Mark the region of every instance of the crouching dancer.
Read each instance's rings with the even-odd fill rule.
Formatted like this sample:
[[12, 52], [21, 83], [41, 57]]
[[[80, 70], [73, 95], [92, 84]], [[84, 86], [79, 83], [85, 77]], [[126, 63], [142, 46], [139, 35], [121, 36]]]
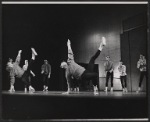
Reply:
[[10, 77], [11, 87], [10, 85], [10, 90], [9, 90], [10, 92], [15, 91], [14, 86], [15, 80], [15, 76], [21, 79], [21, 81], [23, 81], [27, 87], [28, 86], [29, 86], [29, 90], [30, 92], [34, 92], [35, 91], [33, 87], [31, 86], [30, 82], [30, 78], [31, 68], [36, 56], [37, 56], [37, 54], [34, 48], [31, 48], [32, 52], [32, 57], [26, 69], [20, 67], [19, 65], [20, 63], [22, 50], [19, 50], [17, 57], [15, 61], [16, 62], [12, 62], [12, 61], [7, 63], [7, 68], [5, 69], [12, 69], [7, 71], [9, 71], [10, 73], [10, 70], [12, 75]]
[[65, 93], [68, 94], [70, 93], [70, 85], [71, 83], [69, 82], [72, 82], [71, 77], [74, 77], [75, 79], [80, 81], [81, 82], [87, 81], [88, 80], [92, 80], [94, 87], [94, 94], [98, 94], [98, 90], [96, 80], [98, 76], [98, 74], [94, 72], [94, 65], [95, 61], [100, 54], [103, 48], [106, 44], [106, 40], [103, 36], [102, 38], [102, 42], [101, 42], [99, 47], [97, 51], [94, 56], [92, 56], [89, 62], [87, 69], [86, 69], [83, 67], [77, 64], [74, 60], [74, 55], [71, 48], [71, 43], [69, 39], [68, 40], [67, 44], [68, 48], [68, 58], [67, 62], [62, 62], [61, 64], [61, 68], [64, 68], [66, 72], [66, 76], [68, 87], [68, 91]]

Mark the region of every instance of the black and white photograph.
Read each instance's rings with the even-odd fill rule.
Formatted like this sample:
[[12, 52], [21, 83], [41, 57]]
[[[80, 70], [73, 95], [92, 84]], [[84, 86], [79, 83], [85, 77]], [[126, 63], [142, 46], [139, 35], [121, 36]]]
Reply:
[[30, 120], [40, 121], [104, 121], [108, 120], [113, 121], [121, 121], [125, 120], [140, 121], [148, 121], [148, 89], [148, 67], [149, 63], [148, 52], [148, 2], [128, 2], [124, 3], [106, 2], [61, 2], [17, 2], [11, 2], [3, 1], [2, 4], [2, 60], [2, 76], [1, 91], [2, 101], [1, 105], [2, 111], [2, 119], [14, 121], [20, 120], [32, 121]]

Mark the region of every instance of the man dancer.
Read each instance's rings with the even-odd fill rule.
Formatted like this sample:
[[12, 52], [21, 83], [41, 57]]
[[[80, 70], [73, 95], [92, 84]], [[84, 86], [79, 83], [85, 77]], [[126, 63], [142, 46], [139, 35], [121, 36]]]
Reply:
[[111, 92], [113, 92], [113, 77], [114, 73], [113, 72], [114, 68], [113, 63], [114, 62], [110, 61], [110, 56], [106, 56], [106, 62], [104, 64], [106, 75], [106, 86], [104, 91], [107, 92], [108, 88], [108, 83], [110, 76], [111, 78]]
[[89, 80], [92, 80], [93, 82], [94, 88], [94, 94], [98, 94], [98, 92], [97, 83], [93, 81], [96, 81], [95, 79], [97, 79], [98, 75], [98, 74], [94, 72], [94, 63], [96, 59], [100, 54], [100, 53], [105, 45], [106, 45], [106, 40], [103, 36], [102, 38], [102, 41], [97, 51], [94, 56], [92, 56], [88, 65], [87, 69], [86, 69], [83, 67], [77, 64], [74, 60], [74, 55], [71, 48], [71, 43], [69, 39], [68, 40], [67, 44], [68, 50], [68, 59], [66, 64], [66, 62], [62, 62], [61, 64], [61, 68], [64, 68], [66, 71], [66, 76], [68, 87], [68, 91], [66, 92], [67, 94], [70, 93], [70, 87], [71, 77], [73, 77], [77, 80], [80, 80], [81, 82]]
[[48, 82], [50, 78], [51, 72], [51, 66], [46, 59], [45, 61], [44, 59], [44, 64], [42, 65], [41, 70], [42, 70], [41, 73], [43, 76], [43, 83], [44, 83], [43, 87], [43, 91], [48, 91]]
[[118, 69], [120, 73], [120, 78], [122, 86], [123, 92], [127, 92], [127, 86], [126, 77], [127, 75], [126, 70], [126, 66], [122, 64], [124, 63], [121, 61], [120, 60]]
[[[34, 78], [35, 76], [35, 74], [31, 71], [33, 70], [30, 70], [30, 74], [28, 78], [28, 82], [25, 82], [25, 86], [24, 91], [27, 92], [27, 87], [29, 87], [30, 88], [29, 91], [36, 91], [35, 90], [32, 86], [32, 90], [31, 90], [31, 73]], [[25, 60], [25, 65], [23, 66], [23, 70], [26, 71], [28, 67], [28, 60]]]
[[[22, 68], [19, 66], [21, 58], [21, 54], [22, 50], [19, 50], [18, 53], [17, 57], [15, 62], [12, 62], [7, 65], [7, 69], [12, 68], [13, 74], [14, 72], [13, 76], [15, 76], [21, 79], [24, 83], [29, 84], [29, 80], [30, 72], [31, 68], [36, 56], [37, 56], [37, 54], [34, 48], [31, 48], [32, 52], [32, 57], [28, 65], [28, 67], [26, 71]], [[30, 84], [29, 87], [29, 91], [34, 91], [34, 89]], [[14, 91], [14, 87], [12, 86], [11, 85], [10, 92]], [[14, 82], [15, 81], [14, 77], [10, 77], [13, 78], [9, 80], [12, 81]]]
[[137, 91], [136, 90], [137, 93], [141, 91], [141, 87], [144, 76], [146, 77], [146, 81], [147, 79], [147, 74], [146, 65], [146, 61], [145, 56], [141, 55], [140, 54], [140, 58], [138, 62], [137, 63], [137, 67], [140, 71], [140, 76], [139, 87]]

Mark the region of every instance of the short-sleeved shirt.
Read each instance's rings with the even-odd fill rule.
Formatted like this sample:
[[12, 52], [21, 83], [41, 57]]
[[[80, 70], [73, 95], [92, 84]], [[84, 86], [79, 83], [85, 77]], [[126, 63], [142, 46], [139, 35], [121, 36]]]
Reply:
[[124, 65], [122, 65], [118, 67], [119, 73], [120, 71], [120, 76], [126, 76], [127, 75], [126, 70], [126, 66]]

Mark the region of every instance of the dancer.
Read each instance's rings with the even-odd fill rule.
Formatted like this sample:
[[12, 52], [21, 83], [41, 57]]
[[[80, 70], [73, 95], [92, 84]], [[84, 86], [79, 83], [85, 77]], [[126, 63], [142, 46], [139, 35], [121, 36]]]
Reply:
[[[11, 92], [15, 92], [14, 84], [15, 82], [15, 73], [13, 67], [13, 59], [9, 58], [9, 60], [7, 64], [6, 69], [9, 73], [10, 87], [9, 91]], [[15, 63], [17, 60], [16, 58], [16, 60]]]
[[106, 83], [105, 90], [103, 91], [107, 92], [108, 90], [108, 83], [110, 76], [111, 78], [111, 92], [113, 92], [113, 77], [114, 73], [113, 72], [114, 68], [113, 63], [114, 62], [110, 61], [110, 56], [106, 56], [106, 62], [104, 64], [106, 75]]
[[122, 86], [123, 92], [127, 92], [127, 86], [126, 77], [127, 75], [126, 70], [126, 66], [122, 64], [124, 63], [121, 61], [120, 60], [118, 69], [120, 73], [120, 78]]
[[41, 70], [42, 70], [41, 73], [43, 76], [43, 83], [44, 83], [43, 87], [43, 91], [48, 91], [48, 82], [50, 78], [51, 72], [51, 66], [46, 59], [45, 61], [44, 59], [44, 64], [42, 65]]
[[66, 94], [70, 93], [70, 87], [71, 77], [74, 77], [75, 79], [80, 81], [83, 82], [87, 80], [91, 80], [93, 81], [94, 89], [94, 94], [98, 94], [98, 92], [97, 83], [95, 82], [98, 76], [98, 74], [93, 71], [94, 69], [94, 63], [96, 59], [100, 54], [103, 48], [106, 44], [106, 40], [103, 36], [102, 39], [102, 41], [97, 51], [94, 56], [92, 56], [89, 62], [87, 69], [86, 69], [83, 67], [77, 64], [74, 60], [74, 55], [71, 48], [71, 43], [69, 39], [68, 40], [67, 44], [68, 50], [68, 58], [67, 62], [62, 62], [61, 64], [61, 68], [64, 68], [66, 71], [66, 76], [68, 87], [68, 92], [67, 90]]
[[34, 48], [31, 48], [32, 52], [32, 57], [28, 65], [27, 70], [25, 70], [19, 66], [20, 63], [22, 50], [19, 50], [18, 53], [17, 57], [15, 61], [16, 62], [9, 62], [7, 66], [7, 69], [12, 69], [8, 71], [12, 71], [13, 75], [11, 76], [14, 76], [14, 77], [9, 77], [11, 78], [10, 80], [12, 85], [10, 87], [10, 92], [14, 91], [14, 85], [15, 79], [14, 79], [16, 75], [16, 77], [17, 77], [21, 79], [25, 84], [29, 86], [29, 91], [33, 92], [35, 91], [33, 87], [29, 84], [29, 80], [30, 72], [31, 68], [36, 56], [37, 56], [37, 54]]
[[136, 91], [137, 93], [141, 91], [141, 87], [144, 76], [146, 77], [146, 81], [147, 79], [147, 74], [146, 65], [146, 61], [145, 56], [141, 55], [140, 54], [140, 58], [138, 62], [137, 63], [137, 67], [140, 71], [140, 75], [139, 86], [138, 90]]
[[[35, 75], [32, 70], [30, 70], [30, 74], [28, 78], [28, 83], [25, 83], [25, 86], [24, 91], [27, 92], [27, 89], [30, 85], [31, 87], [31, 74], [34, 78], [35, 76]], [[28, 60], [25, 60], [25, 65], [23, 66], [23, 70], [26, 71], [28, 67]], [[33, 90], [29, 89], [29, 91], [35, 91], [34, 87]]]

